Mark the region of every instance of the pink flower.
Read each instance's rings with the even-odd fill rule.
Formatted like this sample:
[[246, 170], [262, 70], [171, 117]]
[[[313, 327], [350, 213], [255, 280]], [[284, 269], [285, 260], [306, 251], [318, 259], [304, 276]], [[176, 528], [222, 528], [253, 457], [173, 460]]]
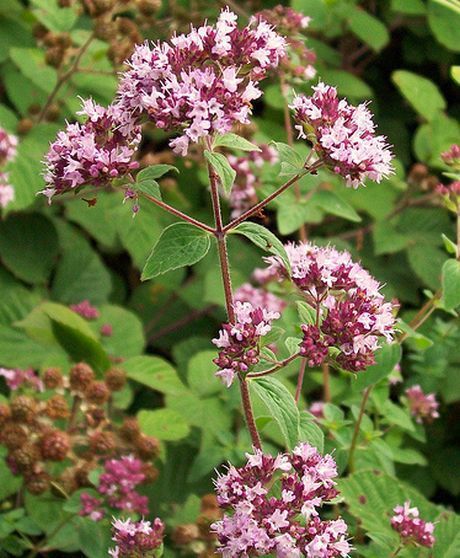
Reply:
[[0, 166], [1, 166], [14, 159], [16, 155], [17, 150], [18, 140], [16, 136], [7, 133], [4, 129], [0, 127]]
[[312, 402], [309, 409], [308, 409], [311, 414], [318, 419], [323, 419], [324, 417], [324, 407], [325, 403], [322, 401], [315, 401], [313, 402]]
[[290, 275], [279, 258], [273, 257], [266, 258], [270, 265], [265, 274], [271, 277], [288, 278], [295, 284], [316, 317], [315, 324], [303, 324], [301, 328], [303, 333], [303, 340], [300, 346], [300, 353], [307, 358], [307, 364], [312, 367], [318, 366], [327, 358], [331, 358], [329, 348], [335, 348], [335, 362], [343, 369], [356, 372], [366, 368], [375, 362], [374, 355], [382, 338], [389, 342], [393, 339], [396, 304], [386, 302], [380, 292], [381, 284], [357, 263], [353, 262], [348, 252], [340, 252], [331, 247], [318, 247], [308, 243], [291, 244], [285, 246], [291, 265]]
[[291, 107], [294, 111], [296, 126], [300, 138], [311, 140], [317, 156], [334, 172], [344, 177], [348, 186], [357, 187], [364, 182], [366, 178], [378, 182], [387, 177], [393, 172], [391, 164], [392, 154], [384, 136], [376, 135], [373, 117], [366, 104], [361, 104], [356, 107], [349, 104], [345, 99], [339, 101], [336, 89], [321, 82], [317, 86], [313, 87], [314, 93], [311, 97], [300, 95], [295, 98]]
[[452, 167], [460, 169], [460, 145], [454, 143], [449, 149], [441, 154], [441, 157], [445, 164]]
[[100, 521], [104, 517], [105, 513], [102, 507], [103, 502], [98, 498], [87, 493], [81, 493], [80, 498], [81, 508], [79, 512], [79, 516], [86, 516], [95, 522]]
[[337, 468], [331, 455], [321, 456], [316, 448], [302, 442], [289, 454], [283, 454], [273, 457], [256, 450], [254, 455], [247, 455], [247, 464], [237, 469], [230, 465], [226, 473], [215, 480], [218, 504], [225, 510], [224, 518], [210, 526], [215, 531], [220, 545], [216, 550], [226, 558], [239, 558], [272, 554], [279, 557], [290, 558], [305, 556], [312, 558], [322, 557], [329, 558], [346, 557], [352, 548], [346, 539], [347, 526], [343, 520], [324, 521], [319, 516], [319, 508], [338, 495], [334, 480], [337, 475]]
[[101, 335], [105, 337], [109, 337], [112, 336], [113, 332], [113, 327], [111, 324], [107, 323], [106, 323], [101, 326], [100, 331]]
[[245, 283], [236, 290], [234, 295], [235, 301], [244, 302], [249, 302], [254, 307], [264, 308], [269, 311], [272, 312], [282, 313], [286, 306], [286, 302], [275, 295], [261, 288], [254, 287], [249, 283]]
[[438, 410], [439, 404], [437, 401], [434, 393], [429, 394], [425, 394], [419, 385], [415, 385], [405, 390], [405, 393], [407, 397], [411, 414], [416, 418], [416, 422], [420, 423], [425, 422], [430, 423], [440, 416]]
[[79, 112], [88, 118], [83, 124], [78, 123], [68, 124], [66, 130], [58, 133], [57, 138], [51, 145], [45, 159], [45, 177], [46, 188], [41, 192], [51, 200], [54, 194], [72, 190], [84, 185], [105, 186], [112, 183], [116, 179], [123, 178], [132, 170], [138, 167], [138, 163], [132, 160], [140, 140], [140, 128], [131, 121], [129, 114], [119, 105], [113, 104], [106, 108], [101, 107], [90, 100], [83, 101], [83, 109]]
[[177, 154], [186, 155], [190, 141], [194, 143], [211, 134], [228, 132], [236, 122], [247, 123], [252, 109], [250, 102], [262, 94], [256, 84], [265, 77], [268, 70], [277, 66], [285, 51], [285, 41], [264, 21], [252, 21], [243, 29], [237, 28], [237, 16], [225, 8], [214, 26], [206, 24], [198, 28], [192, 27], [189, 33], [173, 37], [170, 42], [159, 42], [151, 46], [147, 43], [137, 46], [128, 63], [130, 69], [123, 74], [118, 91], [118, 98], [125, 111], [136, 121], [146, 118], [162, 129], [181, 134], [169, 144]]
[[97, 319], [100, 315], [99, 311], [96, 307], [92, 306], [88, 299], [86, 299], [77, 304], [70, 305], [70, 309], [88, 320], [93, 320]]
[[0, 376], [4, 376], [7, 386], [14, 391], [24, 386], [32, 387], [35, 391], [43, 391], [44, 387], [41, 380], [32, 369], [14, 369], [0, 368]]
[[219, 368], [216, 376], [222, 379], [223, 383], [229, 388], [234, 378], [237, 373], [246, 373], [259, 362], [260, 341], [262, 337], [268, 334], [271, 329], [271, 322], [281, 316], [278, 312], [259, 307], [255, 307], [249, 302], [241, 302], [237, 300], [234, 306], [236, 318], [235, 323], [227, 323], [223, 325], [218, 338], [213, 339], [213, 343], [220, 349], [218, 357], [213, 361]]
[[13, 187], [9, 182], [9, 178], [8, 173], [0, 172], [0, 207], [4, 208], [12, 202], [15, 198], [15, 191]]
[[411, 542], [430, 548], [434, 545], [435, 539], [433, 535], [435, 525], [430, 522], [426, 522], [419, 517], [419, 511], [417, 507], [410, 507], [410, 501], [406, 501], [403, 505], [396, 506], [394, 509], [394, 515], [391, 519], [391, 526], [399, 533], [404, 544]]
[[164, 530], [164, 526], [161, 520], [157, 518], [152, 522], [143, 520], [135, 522], [129, 518], [124, 521], [120, 519], [114, 519], [112, 523], [113, 529], [113, 540], [116, 546], [109, 550], [109, 555], [113, 558], [136, 558], [139, 556], [153, 556], [152, 552], [161, 547], [163, 539]]

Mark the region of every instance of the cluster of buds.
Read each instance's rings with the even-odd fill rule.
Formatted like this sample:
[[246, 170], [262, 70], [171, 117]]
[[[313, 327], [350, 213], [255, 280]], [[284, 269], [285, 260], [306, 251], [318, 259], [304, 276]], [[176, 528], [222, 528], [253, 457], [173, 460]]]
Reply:
[[[63, 375], [59, 369], [51, 368], [44, 371], [40, 378], [45, 391], [15, 395], [9, 404], [0, 405], [0, 443], [8, 449], [6, 460], [12, 472], [23, 476], [26, 489], [33, 494], [43, 493], [52, 486], [61, 492], [69, 494], [80, 488], [92, 486], [87, 475], [109, 459], [107, 472], [116, 476], [109, 461], [120, 455], [132, 455], [136, 468], [141, 462], [143, 482], [151, 482], [156, 478], [157, 470], [147, 463], [159, 454], [159, 440], [142, 434], [135, 418], [126, 418], [120, 426], [112, 422], [109, 413], [113, 393], [123, 388], [126, 378], [124, 371], [116, 368], [109, 369], [102, 380], [97, 380], [91, 367], [83, 362], [72, 366], [68, 375]], [[65, 468], [55, 468], [54, 462], [64, 462]], [[129, 498], [124, 496], [130, 510]], [[118, 509], [111, 500], [107, 503]], [[120, 502], [124, 493], [121, 488]], [[125, 459], [125, 470], [129, 468]]]
[[314, 78], [316, 74], [316, 70], [313, 65], [316, 61], [316, 53], [305, 45], [305, 37], [302, 33], [307, 29], [311, 21], [311, 18], [287, 6], [279, 5], [271, 9], [266, 9], [256, 14], [254, 18], [265, 20], [276, 28], [280, 34], [286, 38], [287, 48], [287, 55], [281, 59], [280, 70], [287, 79], [296, 81], [295, 78], [300, 78], [303, 80], [310, 80]]
[[4, 129], [0, 127], [0, 208], [5, 208], [10, 202], [14, 201], [15, 195], [14, 188], [9, 182], [9, 174], [3, 170], [3, 167], [14, 159], [16, 155], [18, 141], [16, 136], [8, 133]]
[[242, 558], [248, 556], [264, 556], [270, 554], [286, 558], [299, 558], [303, 556], [310, 558], [332, 558], [348, 556], [351, 547], [347, 539], [347, 524], [341, 519], [327, 521], [320, 518], [319, 509], [322, 505], [329, 502], [338, 495], [334, 479], [337, 475], [336, 465], [331, 455], [321, 456], [317, 449], [306, 443], [301, 443], [289, 454], [283, 454], [273, 457], [256, 450], [254, 455], [247, 455], [247, 464], [239, 468], [230, 465], [226, 474], [219, 476], [216, 481], [217, 500], [225, 513], [223, 518], [212, 525], [219, 542], [218, 552], [226, 558]]
[[210, 528], [211, 524], [222, 518], [222, 512], [219, 507], [217, 501], [216, 496], [212, 494], [207, 494], [201, 498], [201, 507], [199, 515], [194, 523], [183, 524], [176, 527], [172, 534], [172, 539], [181, 554], [188, 556], [192, 555], [201, 558], [213, 558], [216, 554], [217, 539], [214, 532]]
[[278, 152], [271, 146], [264, 144], [259, 145], [260, 151], [253, 151], [238, 157], [234, 155], [228, 156], [228, 160], [231, 166], [236, 173], [235, 180], [230, 194], [229, 201], [232, 210], [231, 214], [232, 218], [236, 218], [243, 213], [257, 202], [257, 189], [260, 184], [257, 170], [266, 162], [273, 164], [279, 161]]
[[441, 157], [444, 163], [449, 166], [454, 173], [451, 177], [457, 177], [457, 179], [446, 185], [447, 184], [438, 183], [435, 189], [436, 193], [442, 196], [445, 207], [456, 214], [460, 214], [460, 145], [454, 144], [447, 151], [442, 153]]
[[281, 317], [279, 313], [259, 307], [253, 307], [251, 303], [236, 301], [234, 305], [235, 323], [227, 323], [222, 326], [218, 338], [213, 339], [213, 343], [220, 349], [218, 357], [213, 361], [220, 369], [215, 373], [227, 387], [231, 386], [236, 374], [246, 374], [259, 362], [260, 346], [261, 338], [267, 335], [271, 330], [272, 321]]
[[91, 100], [85, 100], [80, 114], [85, 115], [87, 119], [84, 124], [76, 123], [68, 124], [66, 130], [59, 132], [57, 138], [51, 145], [45, 159], [46, 170], [44, 175], [46, 186], [42, 193], [51, 199], [54, 194], [76, 189], [81, 186], [89, 184], [103, 187], [111, 184], [114, 180], [122, 178], [138, 167], [138, 163], [132, 160], [140, 141], [140, 128], [133, 123], [119, 105], [114, 104], [104, 108], [96, 104]]
[[236, 122], [246, 124], [251, 111], [251, 102], [261, 96], [262, 92], [257, 86], [269, 70], [277, 66], [285, 51], [285, 40], [265, 21], [252, 21], [243, 29], [238, 28], [236, 15], [226, 9], [222, 10], [215, 26], [207, 25], [192, 29], [189, 33], [173, 37], [170, 42], [161, 42], [152, 46], [145, 44], [137, 46], [132, 57], [128, 62], [129, 70], [123, 74], [118, 92], [118, 98], [128, 114], [132, 114], [137, 118], [146, 117], [159, 128], [169, 132], [183, 132], [180, 136], [171, 141], [170, 145], [176, 153], [183, 155], [187, 153], [189, 145], [215, 132], [227, 133]]
[[147, 558], [156, 558], [161, 556], [164, 530], [164, 526], [161, 520], [157, 518], [152, 522], [143, 520], [135, 522], [128, 518], [127, 520], [115, 519], [112, 524], [113, 528], [113, 535], [112, 539], [115, 543], [115, 547], [109, 550], [109, 555], [113, 558], [136, 558], [140, 557]]
[[[86, 299], [76, 304], [71, 304], [69, 307], [72, 311], [89, 321], [96, 320], [100, 317], [100, 313], [99, 309], [91, 304], [89, 300]], [[102, 337], [108, 337], [112, 336], [113, 332], [113, 326], [109, 323], [103, 323], [100, 328], [100, 333]]]
[[85, 492], [80, 495], [82, 507], [80, 511], [80, 515], [89, 517], [97, 522], [104, 517], [104, 508], [108, 507], [112, 509], [144, 515], [148, 514], [148, 498], [137, 491], [138, 486], [154, 480], [157, 472], [148, 464], [139, 459], [132, 456], [123, 456], [118, 459], [112, 459], [105, 461], [103, 471], [99, 478], [97, 489], [99, 496], [97, 497]]
[[34, 33], [39, 45], [45, 49], [45, 60], [47, 64], [56, 68], [60, 68], [65, 62], [67, 62], [73, 53], [73, 43], [71, 35], [65, 32], [56, 32], [49, 30], [41, 24], [37, 24], [34, 29]]
[[399, 505], [394, 508], [394, 515], [391, 519], [391, 525], [399, 534], [404, 545], [405, 544], [415, 543], [414, 544], [430, 548], [434, 545], [435, 539], [433, 535], [435, 525], [430, 522], [426, 522], [419, 517], [419, 511], [417, 507], [410, 507], [410, 502], [406, 501], [403, 505]]
[[43, 382], [33, 369], [14, 369], [0, 368], [0, 376], [4, 377], [7, 385], [10, 390], [15, 391], [21, 387], [28, 387], [38, 391], [44, 391]]
[[387, 177], [393, 172], [391, 164], [392, 154], [384, 136], [375, 134], [375, 127], [372, 114], [364, 103], [354, 107], [344, 99], [339, 100], [336, 88], [320, 83], [313, 88], [314, 94], [309, 97], [302, 95], [296, 96], [291, 106], [293, 110], [299, 137], [310, 141], [316, 154], [320, 161], [335, 173], [341, 175], [349, 186], [356, 188], [368, 178], [374, 181], [378, 182]]
[[438, 411], [439, 405], [434, 393], [425, 394], [420, 386], [421, 385], [415, 385], [405, 390], [405, 393], [411, 414], [418, 423], [430, 423], [440, 416]]
[[319, 247], [308, 243], [286, 244], [286, 249], [291, 265], [291, 272], [288, 271], [282, 261], [276, 257], [266, 258], [270, 265], [265, 274], [270, 277], [288, 278], [295, 284], [316, 317], [314, 324], [302, 324], [303, 339], [298, 352], [307, 359], [307, 364], [313, 367], [318, 366], [327, 359], [345, 370], [355, 372], [364, 370], [375, 362], [374, 354], [379, 346], [379, 341], [382, 337], [388, 342], [392, 341], [395, 320], [394, 315], [396, 305], [386, 301], [380, 292], [381, 286], [360, 264], [353, 262], [349, 253], [345, 251], [340, 252], [331, 247]]
[[460, 145], [454, 143], [449, 149], [441, 154], [441, 157], [444, 163], [453, 169], [453, 170], [460, 171]]

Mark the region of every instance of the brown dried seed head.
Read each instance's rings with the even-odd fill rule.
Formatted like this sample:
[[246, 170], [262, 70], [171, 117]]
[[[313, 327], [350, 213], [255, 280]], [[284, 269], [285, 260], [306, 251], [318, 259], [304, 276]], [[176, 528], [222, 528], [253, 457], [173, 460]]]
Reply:
[[70, 385], [73, 390], [83, 392], [86, 390], [89, 385], [94, 379], [94, 372], [88, 364], [82, 362], [73, 366], [70, 371]]
[[0, 440], [8, 449], [12, 450], [20, 447], [25, 444], [28, 438], [27, 432], [23, 427], [18, 424], [12, 423], [6, 423], [3, 427], [0, 433]]
[[160, 451], [160, 443], [158, 439], [142, 434], [137, 437], [134, 443], [138, 454], [142, 459], [150, 459], [158, 456]]
[[40, 449], [43, 459], [54, 461], [63, 461], [66, 457], [70, 449], [70, 440], [67, 433], [57, 430], [49, 430], [44, 433], [40, 441]]
[[25, 483], [27, 490], [31, 493], [35, 495], [39, 495], [45, 492], [49, 489], [50, 485], [50, 478], [49, 474], [44, 471], [39, 471], [35, 472], [31, 472], [25, 476]]
[[0, 426], [2, 426], [6, 421], [10, 419], [11, 415], [11, 411], [9, 406], [6, 404], [0, 404]]
[[87, 387], [85, 391], [84, 397], [89, 403], [97, 405], [101, 405], [107, 402], [110, 396], [110, 391], [106, 384], [102, 381], [92, 381]]
[[59, 395], [55, 395], [46, 402], [45, 409], [45, 413], [49, 418], [54, 419], [62, 419], [67, 418], [70, 414], [69, 406], [66, 400], [63, 396]]
[[105, 377], [105, 382], [111, 391], [119, 391], [125, 386], [126, 382], [126, 373], [122, 370], [118, 368], [112, 368], [106, 372]]
[[140, 430], [138, 422], [135, 417], [128, 417], [124, 419], [124, 420], [119, 430], [119, 433], [122, 438], [123, 439], [130, 442], [134, 441], [140, 434]]
[[114, 435], [110, 432], [96, 432], [90, 436], [89, 442], [90, 448], [96, 455], [108, 455], [114, 452], [116, 448], [116, 439]]
[[14, 450], [10, 454], [16, 465], [20, 471], [27, 471], [34, 467], [41, 459], [41, 455], [39, 450], [36, 445], [29, 442]]
[[175, 544], [179, 546], [184, 546], [199, 538], [200, 534], [198, 527], [194, 524], [183, 524], [185, 525], [180, 525], [175, 528], [172, 534], [172, 539]]
[[55, 389], [63, 386], [63, 378], [61, 370], [58, 368], [48, 368], [43, 372], [42, 377], [44, 385], [48, 389]]
[[10, 405], [12, 418], [17, 421], [29, 424], [33, 423], [36, 417], [37, 405], [36, 401], [32, 398], [25, 395], [21, 395], [12, 400]]

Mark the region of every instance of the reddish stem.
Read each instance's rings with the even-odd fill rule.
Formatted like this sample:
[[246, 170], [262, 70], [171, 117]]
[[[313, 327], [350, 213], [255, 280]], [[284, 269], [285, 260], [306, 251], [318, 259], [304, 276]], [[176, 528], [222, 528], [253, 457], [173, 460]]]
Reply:
[[283, 368], [292, 361], [299, 356], [299, 353], [296, 353], [279, 362], [273, 367], [269, 369], [264, 371], [251, 373], [247, 374], [246, 378], [257, 378], [269, 375]]
[[306, 368], [307, 360], [304, 358], [302, 358], [299, 372], [296, 390], [295, 396], [295, 400], [296, 404], [298, 404], [302, 390], [303, 382]]

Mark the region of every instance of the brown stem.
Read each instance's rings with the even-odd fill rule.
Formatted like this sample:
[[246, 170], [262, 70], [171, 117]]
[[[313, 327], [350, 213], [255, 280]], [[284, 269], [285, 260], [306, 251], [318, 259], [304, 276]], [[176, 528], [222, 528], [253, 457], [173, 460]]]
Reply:
[[354, 469], [354, 462], [355, 452], [359, 435], [359, 432], [362, 420], [369, 397], [373, 387], [372, 385], [365, 389], [362, 399], [358, 416], [356, 421], [351, 444], [348, 462], [348, 469], [349, 473], [353, 473]]
[[327, 362], [323, 362], [322, 366], [323, 382], [323, 398], [324, 402], [328, 403], [331, 401], [330, 382], [330, 370], [329, 365]]
[[262, 446], [260, 436], [257, 430], [251, 402], [248, 384], [245, 378], [240, 378], [240, 390], [244, 412], [246, 421], [251, 438], [254, 448], [261, 450]]
[[[414, 317], [409, 323], [409, 327], [413, 330], [417, 330], [430, 316], [436, 308], [435, 302], [440, 298], [442, 293], [439, 289], [420, 309]], [[406, 331], [399, 339], [399, 343], [403, 342], [409, 337], [410, 333]]]
[[299, 353], [296, 353], [279, 362], [273, 367], [269, 369], [264, 371], [251, 373], [247, 374], [246, 378], [257, 378], [266, 376], [271, 374], [283, 368], [292, 361], [299, 356]]
[[141, 193], [144, 197], [153, 203], [170, 213], [195, 226], [211, 234], [215, 234], [215, 229], [188, 215], [178, 210], [166, 203], [158, 199], [143, 192]]
[[257, 204], [229, 223], [224, 228], [224, 232], [226, 233], [240, 224], [252, 216], [256, 214], [268, 204], [280, 195], [299, 180], [303, 176], [308, 173], [313, 173], [322, 165], [322, 161], [318, 161], [310, 167], [305, 169], [305, 172], [298, 173], [266, 198], [258, 203]]
[[295, 396], [295, 401], [297, 405], [299, 402], [303, 384], [307, 361], [304, 357], [301, 360], [300, 368], [298, 376], [296, 391]]
[[72, 64], [70, 68], [59, 77], [45, 104], [42, 109], [37, 118], [37, 123], [41, 122], [45, 116], [48, 109], [58, 93], [61, 88], [70, 77], [79, 70], [78, 66], [84, 54], [95, 37], [92, 32], [86, 42], [82, 45]]
[[394, 558], [397, 557], [403, 548], [403, 545], [400, 544], [396, 549], [390, 556], [390, 558]]

